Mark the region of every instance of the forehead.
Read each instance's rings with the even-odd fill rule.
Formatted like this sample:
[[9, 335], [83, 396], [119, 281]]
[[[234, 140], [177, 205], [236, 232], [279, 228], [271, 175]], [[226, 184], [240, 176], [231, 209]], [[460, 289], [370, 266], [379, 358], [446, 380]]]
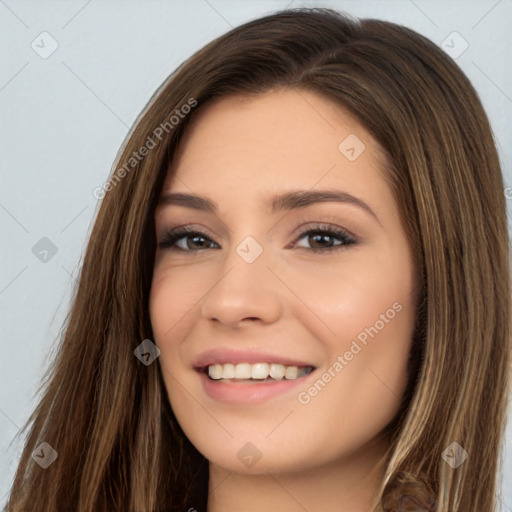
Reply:
[[295, 89], [282, 89], [253, 96], [230, 96], [219, 99], [198, 111], [184, 134], [169, 170], [163, 191], [197, 192], [210, 190], [225, 191], [233, 199], [248, 194], [262, 196], [278, 189], [310, 189], [316, 186], [349, 188], [355, 193], [364, 191], [372, 181], [381, 188], [385, 185], [382, 175], [385, 164], [384, 152], [371, 135], [356, 118], [331, 100], [310, 91]]

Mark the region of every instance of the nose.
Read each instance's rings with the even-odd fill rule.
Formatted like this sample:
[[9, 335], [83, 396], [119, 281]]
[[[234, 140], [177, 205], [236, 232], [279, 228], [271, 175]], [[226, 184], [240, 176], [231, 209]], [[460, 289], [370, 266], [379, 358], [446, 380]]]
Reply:
[[232, 328], [238, 328], [257, 320], [264, 324], [269, 324], [277, 321], [282, 313], [282, 284], [267, 267], [269, 261], [264, 252], [252, 263], [245, 262], [233, 248], [230, 254], [226, 257], [221, 271], [212, 284], [210, 290], [203, 299], [201, 307], [201, 315], [203, 319], [218, 322]]

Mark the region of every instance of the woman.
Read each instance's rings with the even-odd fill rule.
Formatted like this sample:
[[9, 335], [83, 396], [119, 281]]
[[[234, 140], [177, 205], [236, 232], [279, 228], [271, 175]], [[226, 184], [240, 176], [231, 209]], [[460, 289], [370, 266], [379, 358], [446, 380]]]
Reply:
[[[246, 24], [213, 41], [182, 65], [156, 93], [128, 136], [109, 181], [96, 193], [103, 199], [86, 254], [75, 299], [60, 350], [48, 380], [44, 396], [28, 422], [32, 424], [7, 509], [95, 511], [220, 510], [491, 511], [495, 504], [496, 478], [510, 378], [510, 287], [508, 241], [502, 176], [488, 121], [473, 87], [449, 57], [418, 33], [388, 22], [350, 19], [327, 9], [300, 9], [280, 12]], [[34, 463], [49, 452], [57, 454], [46, 470]]]

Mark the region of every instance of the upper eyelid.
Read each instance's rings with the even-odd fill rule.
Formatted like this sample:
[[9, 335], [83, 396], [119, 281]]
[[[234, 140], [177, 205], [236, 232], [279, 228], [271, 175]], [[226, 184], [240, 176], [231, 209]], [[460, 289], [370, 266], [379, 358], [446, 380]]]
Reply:
[[[346, 234], [354, 238], [359, 238], [356, 234], [349, 229], [339, 224], [341, 220], [338, 219], [334, 220], [309, 220], [299, 223], [299, 226], [293, 229], [293, 235], [306, 231], [310, 229], [319, 228], [331, 229], [346, 232]], [[210, 229], [199, 223], [191, 222], [170, 227], [164, 224], [161, 229], [156, 229], [164, 236], [173, 233], [181, 231], [193, 233], [198, 232], [213, 239], [216, 237]], [[233, 230], [229, 229], [229, 233]]]
[[198, 233], [210, 239], [215, 242], [215, 236], [209, 233], [209, 229], [202, 227], [195, 227], [195, 225], [190, 225], [186, 225], [178, 226], [173, 228], [165, 229], [163, 230], [163, 234], [162, 238], [167, 237], [165, 236], [173, 235], [177, 233], [183, 233], [182, 236], [184, 236]]
[[[293, 236], [302, 235], [308, 231], [317, 229], [320, 230], [327, 230], [340, 231], [355, 239], [357, 237], [349, 230], [341, 226], [338, 226], [332, 223], [324, 221], [308, 221], [310, 222], [303, 223], [298, 227], [293, 230]], [[188, 234], [194, 234], [198, 233], [210, 238], [214, 241], [215, 235], [210, 234], [208, 229], [203, 227], [195, 227], [195, 225], [186, 224], [170, 228], [164, 228], [162, 231], [163, 235], [162, 237], [172, 234], [180, 233], [184, 233], [183, 237]]]

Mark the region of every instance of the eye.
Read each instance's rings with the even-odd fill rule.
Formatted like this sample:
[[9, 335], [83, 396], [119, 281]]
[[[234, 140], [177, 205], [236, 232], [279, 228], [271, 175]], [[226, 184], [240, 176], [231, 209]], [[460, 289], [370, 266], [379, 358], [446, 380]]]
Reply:
[[217, 245], [204, 233], [200, 231], [187, 228], [183, 228], [166, 234], [158, 246], [165, 249], [167, 248], [189, 252], [203, 249], [214, 248], [212, 245]]
[[302, 245], [296, 244], [294, 246], [312, 250], [312, 252], [323, 253], [344, 249], [348, 246], [356, 243], [356, 240], [346, 231], [344, 229], [332, 226], [326, 226], [320, 225], [320, 226], [306, 230], [300, 234], [298, 240], [305, 238], [311, 246], [309, 248]]
[[[317, 253], [324, 253], [344, 249], [348, 246], [356, 243], [356, 240], [348, 232], [341, 228], [327, 225], [320, 225], [302, 232], [299, 236], [297, 240], [301, 240], [305, 238], [309, 241], [310, 247], [301, 245], [296, 242], [291, 246], [310, 250]], [[159, 244], [162, 249], [168, 249], [189, 252], [196, 252], [200, 250], [221, 248], [217, 243], [212, 241], [210, 237], [204, 232], [185, 227], [172, 232], [167, 233]]]

